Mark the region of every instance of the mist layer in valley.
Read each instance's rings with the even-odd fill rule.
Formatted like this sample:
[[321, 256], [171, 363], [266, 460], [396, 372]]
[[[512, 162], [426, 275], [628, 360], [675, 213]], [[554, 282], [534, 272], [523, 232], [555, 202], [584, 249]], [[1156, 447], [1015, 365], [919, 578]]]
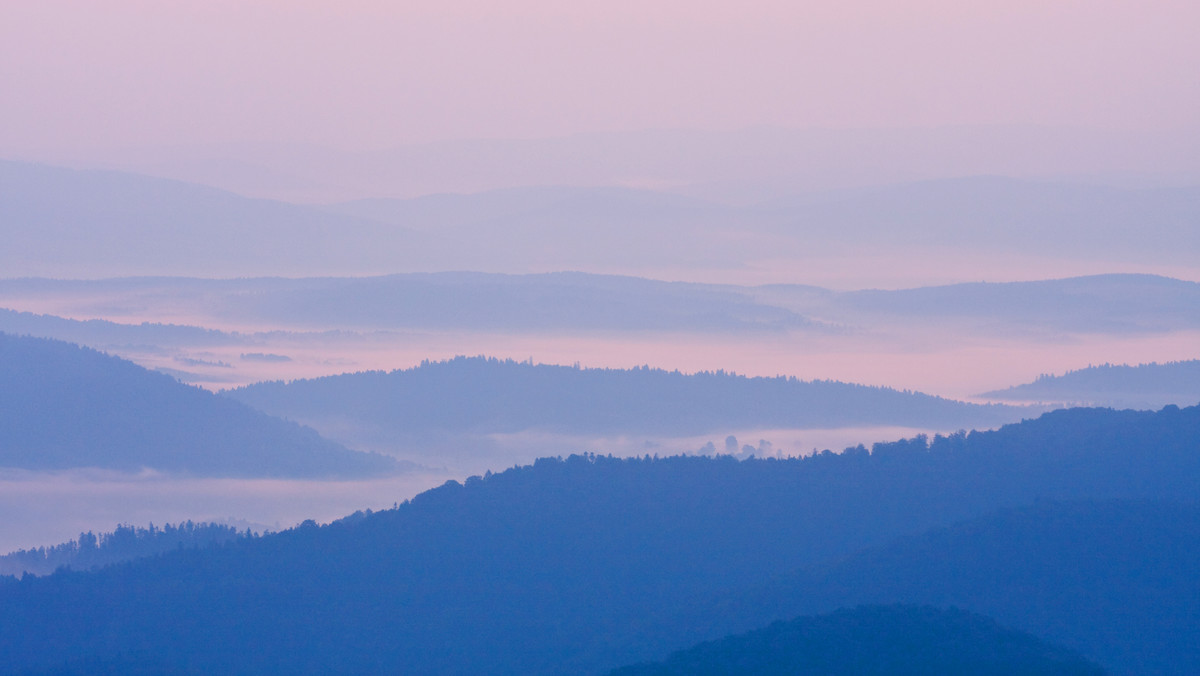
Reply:
[[[112, 356], [58, 340], [0, 335], [0, 481], [5, 487], [0, 513], [12, 516], [0, 547], [32, 547], [121, 523], [233, 520], [277, 528], [313, 518], [327, 520], [357, 508], [381, 508], [449, 478], [530, 463], [539, 457], [594, 452], [627, 456], [680, 454], [785, 457], [920, 433], [947, 432], [977, 423], [994, 424], [1017, 417], [1023, 409], [978, 406], [912, 393], [838, 383], [802, 383], [794, 379], [748, 379], [730, 374], [692, 376], [649, 370], [586, 370], [479, 359], [430, 364], [410, 374], [366, 374], [328, 379], [348, 408], [335, 405], [320, 381], [304, 407], [271, 395], [279, 386], [264, 385], [220, 396]], [[833, 418], [807, 410], [832, 393], [841, 398], [837, 405], [820, 404]], [[787, 395], [760, 413], [746, 402], [770, 402], [775, 393]], [[234, 400], [235, 395], [255, 402], [263, 412]], [[319, 425], [318, 432], [293, 421], [306, 419]], [[165, 327], [140, 326], [154, 336]], [[187, 336], [212, 337], [212, 332], [185, 332]], [[890, 413], [872, 412], [878, 405], [890, 406]], [[84, 323], [110, 331], [110, 324]]]
[[[0, 283], [0, 330], [58, 338], [91, 346], [210, 390], [369, 371], [391, 372], [471, 354], [579, 369], [630, 369], [648, 364], [683, 374], [726, 371], [753, 378], [834, 381], [935, 395], [960, 400], [1033, 380], [1040, 374], [1112, 361], [1165, 362], [1193, 359], [1199, 339], [1196, 283], [1154, 276], [1118, 275], [1024, 283], [969, 284], [890, 291], [842, 291], [799, 285], [750, 286], [689, 284], [575, 273], [520, 276], [446, 273], [360, 278], [249, 279], [135, 278], [100, 280], [11, 279]], [[182, 479], [162, 469], [105, 476], [76, 468], [7, 475], [8, 513], [20, 513], [27, 527], [11, 528], [13, 547], [45, 545], [120, 523], [236, 519], [272, 526], [389, 505], [437, 482], [583, 451], [626, 456], [729, 453], [740, 457], [797, 456], [923, 434], [946, 434], [1037, 414], [1013, 411], [1008, 418], [839, 417], [835, 425], [798, 400], [792, 420], [706, 416], [704, 428], [580, 427], [546, 418], [464, 429], [437, 428], [431, 416], [413, 429], [313, 410], [274, 411], [312, 425], [334, 446], [389, 455], [423, 467], [393, 480], [334, 481], [274, 480], [264, 494], [279, 496], [273, 501], [255, 494], [267, 479]], [[361, 410], [387, 409], [389, 394], [369, 404]], [[717, 411], [691, 402], [681, 412]], [[453, 396], [471, 396], [471, 383], [464, 382]], [[35, 494], [42, 499], [34, 510], [21, 500]], [[308, 493], [326, 496], [319, 504], [305, 505]], [[102, 383], [94, 388], [111, 402]]]
[[1161, 362], [1193, 359], [1200, 336], [1200, 292], [1196, 283], [1144, 275], [1115, 275], [1025, 283], [957, 285], [894, 291], [841, 292], [799, 285], [745, 286], [688, 284], [575, 273], [519, 276], [447, 273], [398, 275], [373, 278], [240, 279], [136, 278], [88, 281], [0, 280], [1, 329], [74, 341], [110, 351], [215, 390], [267, 380], [307, 378], [364, 370], [390, 370], [457, 356], [479, 354], [545, 363], [624, 368], [646, 365], [687, 372], [728, 370], [753, 376], [781, 375], [911, 389], [957, 398], [1016, 385], [1039, 375], [1108, 362]]
[[[1029, 414], [1028, 410], [1004, 406], [968, 404], [917, 393], [828, 381], [803, 381], [793, 378], [751, 378], [723, 372], [686, 374], [655, 369], [587, 369], [483, 358], [462, 358], [426, 363], [405, 371], [357, 373], [303, 381], [262, 383], [228, 391], [225, 395], [273, 415], [304, 422], [330, 437], [350, 443], [357, 438], [388, 444], [388, 452], [428, 465], [428, 457], [408, 455], [432, 443], [442, 448], [457, 445], [473, 449], [495, 445], [499, 439], [531, 441], [543, 434], [572, 450], [589, 441], [604, 449], [606, 439], [643, 440], [641, 450], [709, 453], [803, 455], [806, 451], [767, 440], [746, 447], [729, 438], [718, 447], [710, 440], [698, 449], [679, 448], [679, 439], [715, 434], [718, 440], [735, 431], [778, 430], [793, 438], [810, 429], [910, 428], [944, 430], [993, 427]], [[451, 453], [457, 463], [466, 460], [462, 452]]]

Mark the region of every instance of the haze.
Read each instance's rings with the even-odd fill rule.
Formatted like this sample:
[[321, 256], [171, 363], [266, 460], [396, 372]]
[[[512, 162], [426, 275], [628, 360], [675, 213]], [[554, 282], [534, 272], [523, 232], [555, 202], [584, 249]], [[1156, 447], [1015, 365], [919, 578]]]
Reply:
[[[358, 152], [352, 164], [376, 166], [386, 158], [360, 156], [397, 147], [474, 139], [546, 139], [585, 134], [670, 130], [726, 132], [751, 128], [852, 130], [976, 129], [976, 133], [897, 168], [900, 148], [875, 159], [855, 156], [851, 168], [836, 160], [852, 149], [878, 146], [878, 138], [853, 136], [823, 153], [824, 175], [814, 169], [791, 190], [966, 173], [1040, 173], [1152, 175], [1158, 180], [1196, 175], [1195, 133], [1200, 114], [1200, 89], [1194, 76], [1200, 11], [1193, 2], [953, 2], [741, 3], [523, 2], [502, 4], [475, 2], [33, 2], [18, 0], [0, 6], [0, 155], [75, 165], [120, 167], [214, 183], [248, 193], [313, 201], [485, 189], [505, 183], [475, 171], [457, 180], [440, 175], [445, 163], [461, 170], [464, 152], [486, 163], [495, 159], [471, 146], [439, 146], [421, 170], [379, 185], [317, 185], [308, 167]], [[740, 150], [723, 177], [686, 175], [695, 153], [640, 176], [634, 167], [611, 167], [646, 140], [577, 138], [573, 145], [615, 145], [567, 175], [542, 168], [548, 147], [526, 147], [507, 168], [530, 183], [637, 183], [660, 186], [736, 178], [762, 180], [762, 153], [748, 152], [744, 138], [716, 135], [700, 145], [701, 156], [731, 145]], [[774, 158], [769, 170], [781, 169], [809, 144]], [[669, 144], [677, 151], [695, 145], [686, 136]]]

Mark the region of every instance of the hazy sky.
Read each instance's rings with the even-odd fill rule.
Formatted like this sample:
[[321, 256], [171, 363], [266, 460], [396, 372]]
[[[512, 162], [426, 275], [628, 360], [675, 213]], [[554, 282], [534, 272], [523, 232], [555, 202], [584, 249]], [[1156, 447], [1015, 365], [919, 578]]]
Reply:
[[1038, 124], [1166, 131], [1194, 131], [1200, 118], [1200, 2], [1178, 1], [947, 0], [806, 2], [761, 0], [739, 3], [608, 0], [481, 2], [470, 1], [132, 0], [4, 0], [0, 6], [0, 155], [146, 145], [266, 141], [299, 142], [360, 149], [455, 138], [543, 137], [581, 132], [654, 128], [734, 129], [751, 125], [851, 127], [894, 127], [972, 124]]

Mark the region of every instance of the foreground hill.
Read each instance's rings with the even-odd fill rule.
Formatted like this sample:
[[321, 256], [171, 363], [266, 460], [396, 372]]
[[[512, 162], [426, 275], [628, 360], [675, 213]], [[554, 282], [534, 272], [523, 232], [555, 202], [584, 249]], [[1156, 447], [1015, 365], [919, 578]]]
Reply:
[[263, 414], [237, 402], [179, 382], [120, 359], [63, 342], [0, 334], [0, 466], [47, 471], [87, 466], [135, 472], [143, 468], [200, 476], [284, 477], [359, 476], [399, 470], [396, 461], [383, 456], [352, 451], [321, 437], [310, 429]]
[[[68, 572], [0, 584], [0, 662], [13, 670], [51, 668], [73, 660], [84, 673], [88, 659], [207, 673], [460, 673], [527, 674], [594, 673], [665, 656], [675, 649], [798, 614], [777, 606], [739, 614], [706, 600], [745, 598], [741, 590], [764, 587], [776, 572], [817, 565], [896, 538], [1043, 499], [1192, 500], [1200, 483], [1200, 408], [1157, 411], [1065, 410], [990, 432], [915, 440], [785, 461], [694, 457], [623, 459], [573, 456], [442, 486], [390, 510], [197, 551], [175, 553], [86, 573]], [[1186, 607], [1198, 596], [1170, 584], [1200, 579], [1189, 546], [1164, 550], [1157, 535], [1131, 559], [1158, 552], [1184, 568], [1180, 577], [1126, 576], [1116, 597], [1096, 588], [1098, 603], [1142, 590]], [[1072, 556], [1045, 561], [1068, 572], [1091, 553], [1086, 534], [1072, 539], [1059, 530], [1049, 538], [1021, 540], [1058, 549], [1012, 548], [1005, 556], [1038, 559], [1073, 542]], [[1073, 596], [1058, 597], [1053, 579], [1033, 593], [1063, 616], [1074, 613]], [[1075, 642], [1103, 641], [1105, 626], [1080, 622]], [[1124, 638], [1149, 653], [1157, 639], [1134, 632]], [[1174, 520], [1183, 537], [1195, 539], [1191, 521]], [[993, 616], [1016, 628], [1030, 629], [997, 613]], [[1005, 570], [979, 567], [980, 578]]]
[[408, 370], [355, 373], [299, 381], [258, 383], [223, 393], [267, 413], [304, 421], [318, 429], [345, 425], [347, 421], [405, 436], [429, 431], [512, 432], [534, 429], [577, 434], [610, 434], [633, 433], [683, 435], [749, 428], [793, 428], [892, 425], [946, 428], [988, 427], [1019, 418], [1024, 409], [1001, 406], [979, 406], [912, 392], [829, 381], [803, 381], [788, 377], [752, 378], [724, 372], [689, 374], [647, 368], [599, 369], [534, 364], [477, 357], [459, 357], [445, 362], [427, 362]]
[[962, 611], [910, 606], [865, 606], [816, 617], [803, 617], [787, 622], [776, 622], [765, 628], [703, 644], [671, 655], [665, 662], [620, 668], [610, 676], [895, 676], [899, 674], [936, 674], [946, 676], [1098, 676], [1104, 673], [1100, 667], [1067, 650], [1047, 645], [1031, 635], [1001, 627], [986, 617]]
[[1062, 375], [1042, 375], [1033, 382], [978, 395], [985, 398], [1016, 401], [1069, 402], [1123, 408], [1158, 408], [1169, 404], [1189, 405], [1200, 401], [1200, 360], [1141, 364], [1135, 366], [1105, 364], [1067, 372]]
[[[860, 603], [909, 603], [959, 606], [983, 614], [1082, 652], [1120, 674], [1195, 674], [1200, 665], [1200, 559], [1200, 504], [1191, 503], [1089, 501], [1062, 503], [1043, 500], [1032, 506], [1004, 511], [863, 551], [836, 563], [817, 566], [775, 582], [759, 592], [736, 600], [751, 625], [769, 608], [780, 614], [819, 612]], [[726, 607], [726, 617], [737, 613]]]

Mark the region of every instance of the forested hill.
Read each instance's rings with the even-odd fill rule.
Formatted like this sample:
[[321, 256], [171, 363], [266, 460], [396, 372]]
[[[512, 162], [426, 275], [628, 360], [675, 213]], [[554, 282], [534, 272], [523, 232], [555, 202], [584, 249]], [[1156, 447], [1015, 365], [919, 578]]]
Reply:
[[[879, 445], [801, 459], [737, 461], [728, 456], [625, 459], [574, 456], [444, 485], [390, 510], [202, 550], [179, 552], [90, 572], [68, 572], [0, 584], [0, 661], [12, 670], [53, 668], [70, 660], [76, 673], [94, 672], [96, 664], [213, 673], [591, 674], [663, 657], [689, 645], [798, 614], [746, 617], [748, 625], [713, 632], [720, 619], [704, 614], [709, 602], [766, 584], [778, 572], [835, 561], [861, 548], [1039, 499], [1193, 500], [1200, 485], [1200, 407], [1156, 411], [1068, 410], [992, 431]], [[1072, 602], [1052, 585], [1027, 581], [1045, 603]], [[1086, 557], [1089, 541], [1058, 532], [1052, 538]], [[1154, 636], [1126, 637], [1152, 650]]]
[[83, 570], [154, 555], [186, 547], [193, 548], [209, 546], [251, 536], [250, 531], [240, 532], [232, 526], [212, 523], [195, 523], [188, 521], [177, 525], [169, 524], [158, 528], [152, 524], [146, 528], [123, 525], [110, 532], [97, 535], [92, 532], [81, 533], [78, 539], [57, 545], [13, 552], [0, 556], [0, 574], [12, 575], [33, 574], [47, 574], [63, 567]]
[[908, 537], [773, 581], [755, 594], [739, 596], [719, 613], [723, 622], [743, 612], [743, 624], [757, 624], [767, 608], [783, 616], [822, 612], [863, 603], [932, 604], [970, 609], [1084, 653], [1117, 674], [1190, 676], [1200, 669], [1200, 557], [1200, 503], [1190, 502], [1102, 501], [1055, 502], [1045, 500]]
[[742, 428], [820, 428], [881, 425], [946, 428], [988, 427], [1019, 419], [1024, 409], [1001, 406], [979, 406], [913, 392], [830, 381], [803, 381], [790, 377], [754, 378], [719, 371], [688, 374], [644, 367], [626, 370], [544, 365], [480, 357], [460, 357], [443, 362], [427, 362], [408, 370], [366, 372], [295, 381], [261, 383], [224, 392], [228, 396], [272, 414], [304, 421], [320, 429], [324, 420], [353, 421], [406, 435], [429, 430], [508, 432], [535, 429], [584, 434], [632, 433], [686, 435]]
[[0, 334], [0, 466], [46, 471], [87, 466], [132, 471], [144, 468], [200, 476], [250, 476], [277, 477], [358, 476], [398, 471], [398, 462], [384, 456], [352, 451], [321, 437], [313, 430], [261, 413], [235, 401], [181, 383], [127, 361], [64, 342]]
[[137, 324], [123, 324], [99, 319], [77, 320], [50, 315], [0, 309], [0, 331], [11, 334], [50, 338], [84, 345], [153, 345], [160, 346], [180, 344], [207, 346], [236, 344], [241, 335], [193, 326], [144, 322]]
[[694, 676], [705, 674], [728, 676], [895, 676], [899, 674], [924, 674], [946, 676], [1102, 676], [1104, 670], [1075, 653], [1047, 644], [1026, 633], [1004, 628], [986, 617], [962, 611], [898, 605], [894, 606], [864, 606], [815, 617], [803, 617], [787, 622], [776, 622], [765, 628], [711, 642], [672, 655], [662, 663], [637, 665], [615, 670], [610, 676]]
[[1067, 372], [1062, 375], [1042, 375], [1033, 382], [979, 395], [987, 398], [1017, 401], [1067, 402], [1123, 408], [1158, 408], [1167, 404], [1188, 405], [1200, 402], [1200, 360], [1140, 364], [1135, 366], [1105, 364]]

